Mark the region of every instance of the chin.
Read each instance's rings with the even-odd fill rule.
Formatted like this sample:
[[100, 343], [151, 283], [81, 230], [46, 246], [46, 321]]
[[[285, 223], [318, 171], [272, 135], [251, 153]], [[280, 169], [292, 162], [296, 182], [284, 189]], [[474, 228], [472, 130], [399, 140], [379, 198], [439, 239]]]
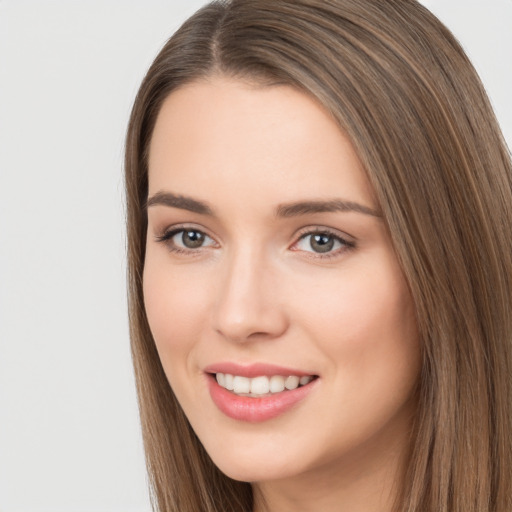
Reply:
[[245, 460], [212, 460], [223, 474], [234, 480], [245, 482], [254, 482], [273, 481], [293, 476], [289, 469], [294, 465], [289, 462], [282, 464], [274, 460], [270, 465], [268, 460], [264, 461], [258, 461], [246, 460], [243, 456], [239, 458]]
[[[214, 464], [227, 476], [237, 481], [252, 482], [274, 481], [293, 477], [307, 471], [308, 467], [308, 460], [304, 448], [297, 445], [286, 445], [284, 441], [268, 436], [264, 439], [256, 437], [251, 440], [246, 437], [243, 441], [239, 438], [228, 447], [215, 443], [212, 448], [206, 442], [205, 446]], [[314, 464], [313, 459], [309, 462]]]

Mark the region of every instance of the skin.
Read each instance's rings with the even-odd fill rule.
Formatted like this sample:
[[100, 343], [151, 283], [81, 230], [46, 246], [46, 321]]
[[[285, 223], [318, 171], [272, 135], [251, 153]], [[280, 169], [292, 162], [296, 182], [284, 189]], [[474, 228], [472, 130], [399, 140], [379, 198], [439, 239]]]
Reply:
[[[209, 204], [211, 214], [188, 211], [188, 205], [153, 204], [148, 207], [148, 229], [143, 292], [149, 322], [166, 375], [194, 430], [217, 466], [231, 478], [252, 482], [255, 490], [255, 511], [321, 511], [381, 512], [390, 511], [407, 453], [420, 364], [420, 352], [412, 300], [367, 176], [349, 140], [318, 102], [288, 86], [260, 87], [219, 76], [185, 86], [169, 95], [161, 108], [151, 142], [149, 157], [149, 197], [168, 192]], [[272, 363], [319, 376], [311, 393], [289, 411], [268, 421], [253, 423], [238, 421], [224, 415], [212, 401], [206, 383], [204, 367], [220, 361]], [[337, 199], [356, 203], [372, 211], [311, 212], [283, 217], [275, 214], [279, 205], [301, 201], [328, 201]], [[167, 232], [184, 227], [207, 234], [201, 247], [190, 249], [183, 246], [182, 232], [163, 242], [160, 238]], [[328, 253], [318, 253], [311, 234], [327, 232], [334, 245]]]

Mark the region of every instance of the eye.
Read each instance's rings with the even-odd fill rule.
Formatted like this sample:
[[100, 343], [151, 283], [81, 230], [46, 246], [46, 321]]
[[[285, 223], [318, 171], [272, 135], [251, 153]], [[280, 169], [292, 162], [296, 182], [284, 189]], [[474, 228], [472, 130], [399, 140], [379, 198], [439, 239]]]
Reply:
[[214, 240], [203, 232], [199, 230], [190, 228], [179, 228], [167, 232], [162, 235], [163, 236], [157, 237], [157, 241], [167, 243], [171, 251], [180, 252], [191, 251], [215, 245]]
[[171, 239], [176, 246], [185, 248], [190, 249], [195, 249], [203, 246], [203, 245], [209, 238], [203, 233], [199, 231], [195, 230], [182, 230], [174, 235]]
[[315, 253], [318, 255], [333, 255], [345, 249], [354, 248], [354, 243], [346, 240], [339, 236], [327, 231], [314, 231], [302, 235], [298, 241], [294, 245], [293, 249], [302, 251]]

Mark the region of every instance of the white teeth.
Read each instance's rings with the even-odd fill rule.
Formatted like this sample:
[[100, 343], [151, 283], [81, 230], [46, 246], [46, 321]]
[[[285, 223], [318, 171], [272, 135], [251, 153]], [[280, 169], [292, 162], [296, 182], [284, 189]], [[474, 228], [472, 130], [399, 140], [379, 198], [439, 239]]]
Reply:
[[268, 377], [264, 376], [260, 376], [262, 377], [258, 377], [251, 379], [250, 389], [251, 387], [251, 393], [256, 394], [262, 395], [268, 393], [270, 389], [270, 383]]
[[232, 391], [234, 389], [233, 382], [233, 375], [229, 374], [225, 374], [224, 377], [225, 381], [225, 385], [222, 387], [224, 387], [228, 390]]
[[286, 389], [291, 390], [296, 389], [299, 385], [299, 377], [295, 376], [288, 376], [285, 381], [285, 385]]
[[216, 379], [218, 383], [221, 387], [226, 387], [225, 384], [225, 375], [221, 373], [217, 373], [216, 375]]
[[270, 378], [270, 391], [273, 393], [281, 392], [284, 391], [285, 387], [285, 383], [284, 377], [276, 375]]
[[216, 379], [219, 385], [224, 388], [237, 394], [247, 396], [262, 396], [271, 393], [278, 393], [287, 390], [293, 390], [301, 386], [306, 385], [313, 380], [313, 376], [285, 376], [274, 375], [270, 377], [264, 376], [260, 376], [253, 378], [249, 378], [230, 374], [216, 373]]
[[233, 390], [236, 394], [249, 393], [250, 393], [251, 383], [251, 379], [245, 377], [239, 376], [234, 376], [233, 379]]
[[308, 384], [310, 381], [311, 383], [312, 377], [310, 376], [302, 376], [299, 381], [300, 386]]

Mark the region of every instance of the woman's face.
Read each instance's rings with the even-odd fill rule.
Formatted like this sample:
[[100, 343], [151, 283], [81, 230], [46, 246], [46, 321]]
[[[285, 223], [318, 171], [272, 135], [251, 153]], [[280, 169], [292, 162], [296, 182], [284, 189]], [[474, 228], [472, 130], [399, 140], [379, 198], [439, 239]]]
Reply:
[[288, 86], [258, 87], [219, 77], [185, 86], [169, 95], [159, 114], [150, 146], [147, 247], [144, 272], [144, 297], [148, 319], [166, 376], [195, 432], [218, 467], [232, 478], [254, 482], [366, 470], [395, 462], [405, 445], [415, 405], [413, 395], [419, 372], [420, 356], [412, 301], [369, 182], [350, 142], [323, 108], [311, 98]]

